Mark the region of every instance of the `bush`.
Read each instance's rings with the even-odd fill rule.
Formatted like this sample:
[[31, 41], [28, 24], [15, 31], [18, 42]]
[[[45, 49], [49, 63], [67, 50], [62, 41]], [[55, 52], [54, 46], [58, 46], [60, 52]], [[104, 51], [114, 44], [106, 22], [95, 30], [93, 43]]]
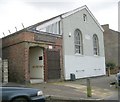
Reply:
[[112, 62], [108, 62], [107, 64], [106, 62], [106, 68], [114, 69], [116, 66], [116, 64]]

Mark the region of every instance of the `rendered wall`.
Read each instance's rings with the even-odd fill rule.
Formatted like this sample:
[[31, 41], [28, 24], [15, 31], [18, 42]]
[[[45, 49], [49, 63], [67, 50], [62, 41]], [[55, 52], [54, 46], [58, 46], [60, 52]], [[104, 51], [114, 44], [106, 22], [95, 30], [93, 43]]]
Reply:
[[[105, 75], [105, 65], [104, 48], [104, 44], [103, 33], [101, 29], [100, 28], [89, 14], [84, 8], [83, 10], [82, 10], [71, 15], [63, 19], [62, 23], [60, 24], [63, 24], [63, 44], [64, 60], [65, 78], [66, 79], [70, 79], [70, 73], [74, 73], [75, 74], [77, 78], [89, 77], [94, 76]], [[74, 43], [74, 31], [77, 29], [81, 30], [83, 39], [83, 55], [77, 55], [75, 54]], [[98, 56], [94, 56], [93, 49], [93, 38], [92, 40], [93, 34], [97, 34], [99, 41], [99, 47], [100, 55]], [[83, 18], [83, 14], [86, 14], [87, 16], [87, 22], [84, 22]], [[71, 33], [71, 37], [69, 37], [69, 33]], [[83, 72], [81, 71], [84, 70]]]

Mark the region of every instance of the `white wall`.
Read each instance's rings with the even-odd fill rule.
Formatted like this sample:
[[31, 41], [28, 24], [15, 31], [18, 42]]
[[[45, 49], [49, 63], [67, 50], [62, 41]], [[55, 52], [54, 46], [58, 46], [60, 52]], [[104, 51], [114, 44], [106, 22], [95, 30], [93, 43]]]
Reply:
[[78, 55], [74, 56], [66, 55], [65, 58], [65, 79], [70, 79], [70, 74], [73, 73], [75, 74], [76, 78], [80, 78], [89, 77], [96, 76], [105, 75], [106, 73], [105, 69], [105, 65], [104, 61], [105, 63], [105, 58], [103, 57], [99, 57], [99, 58], [96, 56], [91, 57], [93, 56], [82, 56]]
[[[94, 76], [105, 75], [105, 62], [104, 49], [104, 45], [103, 32], [100, 28], [95, 21], [87, 11], [88, 10], [84, 9], [71, 15], [63, 19], [61, 24], [63, 24], [63, 47], [64, 63], [65, 75], [65, 79], [70, 79], [70, 73], [74, 73], [76, 76], [76, 78], [81, 78]], [[75, 54], [74, 39], [74, 32], [77, 28], [78, 29], [82, 32], [83, 44], [83, 55], [77, 55]], [[94, 56], [93, 47], [93, 36], [95, 33], [98, 37], [99, 41], [99, 47], [100, 55], [98, 56]], [[87, 21], [86, 23], [83, 19], [83, 14], [86, 14], [87, 16]], [[69, 37], [69, 33], [71, 33], [71, 37]]]

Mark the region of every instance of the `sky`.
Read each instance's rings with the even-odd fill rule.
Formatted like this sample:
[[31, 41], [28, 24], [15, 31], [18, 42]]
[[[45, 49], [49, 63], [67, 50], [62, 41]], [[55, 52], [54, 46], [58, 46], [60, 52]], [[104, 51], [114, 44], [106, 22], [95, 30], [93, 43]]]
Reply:
[[84, 5], [86, 5], [101, 25], [105, 24], [109, 24], [110, 28], [114, 30], [118, 31], [118, 1], [120, 1], [120, 0], [0, 0], [0, 38], [1, 38], [15, 32], [17, 28], [17, 31], [23, 28], [22, 24], [25, 26], [23, 27], [27, 27], [29, 26], [37, 23], [50, 18], [58, 15], [69, 11], [75, 9]]

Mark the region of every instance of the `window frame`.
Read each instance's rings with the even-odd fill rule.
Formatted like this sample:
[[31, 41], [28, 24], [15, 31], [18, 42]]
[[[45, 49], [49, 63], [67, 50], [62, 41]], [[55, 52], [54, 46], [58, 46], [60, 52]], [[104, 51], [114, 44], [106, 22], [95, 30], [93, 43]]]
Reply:
[[83, 40], [81, 31], [78, 29], [77, 28], [74, 32], [74, 48], [75, 54], [77, 54], [82, 55], [83, 53]]
[[97, 34], [94, 34], [93, 37], [93, 52], [94, 56], [99, 56], [100, 55], [99, 48], [99, 40]]

